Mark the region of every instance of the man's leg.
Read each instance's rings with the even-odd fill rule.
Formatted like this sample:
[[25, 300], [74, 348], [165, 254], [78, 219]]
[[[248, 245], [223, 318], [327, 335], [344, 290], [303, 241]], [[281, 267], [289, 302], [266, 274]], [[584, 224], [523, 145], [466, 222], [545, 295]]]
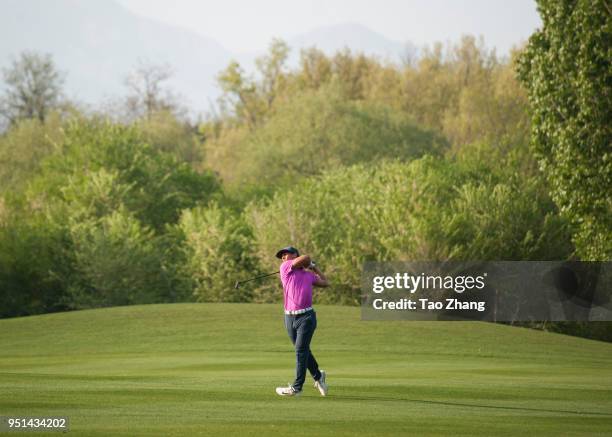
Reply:
[[[315, 381], [320, 379], [321, 375], [318, 364], [311, 350], [309, 348], [308, 352], [308, 356], [307, 367], [311, 375]], [[297, 329], [294, 329], [293, 323], [297, 317], [289, 315], [285, 315], [285, 324], [290, 340], [295, 347], [297, 334]]]
[[[285, 315], [284, 322], [289, 336], [293, 344], [295, 345], [297, 336], [297, 330], [295, 327], [294, 323], [296, 316], [290, 315]], [[300, 391], [295, 389], [291, 384], [289, 387], [277, 387], [275, 392], [279, 395], [284, 396], [296, 396], [300, 394]]]
[[319, 380], [321, 376], [321, 373], [320, 373], [318, 364], [315, 358], [310, 349], [309, 348], [308, 361], [307, 365], [309, 372], [315, 381]]
[[293, 345], [295, 345], [297, 332], [293, 325], [295, 318], [295, 316], [285, 314], [285, 326], [290, 339], [291, 339]]
[[297, 391], [301, 391], [305, 381], [306, 371], [307, 367], [315, 375], [321, 376], [318, 370], [318, 365], [313, 356], [310, 360], [311, 355], [309, 347], [312, 337], [316, 328], [316, 316], [314, 312], [309, 312], [302, 316], [297, 317], [292, 325], [296, 331], [295, 343], [296, 355], [296, 378], [292, 387]]

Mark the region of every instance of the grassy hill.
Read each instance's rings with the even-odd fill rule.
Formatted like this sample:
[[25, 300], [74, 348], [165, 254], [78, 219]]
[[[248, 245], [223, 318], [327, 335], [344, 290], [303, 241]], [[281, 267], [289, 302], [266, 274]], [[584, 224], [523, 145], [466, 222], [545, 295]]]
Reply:
[[69, 415], [72, 435], [332, 435], [414, 434], [423, 435], [581, 435], [612, 434], [612, 344], [512, 327], [474, 322], [361, 322], [358, 307], [318, 306], [318, 328], [311, 346], [322, 368], [328, 371], [329, 397], [320, 398], [309, 376], [302, 398], [279, 398], [273, 388], [293, 380], [294, 354], [283, 325], [280, 305], [225, 304], [172, 304], [112, 308], [0, 320], [0, 415]]

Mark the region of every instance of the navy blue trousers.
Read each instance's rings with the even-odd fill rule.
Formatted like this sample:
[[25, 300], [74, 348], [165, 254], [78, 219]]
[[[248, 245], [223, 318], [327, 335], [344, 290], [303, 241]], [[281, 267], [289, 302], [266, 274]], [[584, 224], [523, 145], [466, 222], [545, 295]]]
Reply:
[[296, 315], [285, 315], [285, 325], [289, 336], [295, 347], [296, 355], [296, 377], [292, 386], [297, 391], [301, 391], [305, 380], [307, 369], [315, 381], [320, 379], [321, 375], [317, 362], [310, 349], [310, 343], [317, 325], [316, 314], [314, 309], [305, 313]]

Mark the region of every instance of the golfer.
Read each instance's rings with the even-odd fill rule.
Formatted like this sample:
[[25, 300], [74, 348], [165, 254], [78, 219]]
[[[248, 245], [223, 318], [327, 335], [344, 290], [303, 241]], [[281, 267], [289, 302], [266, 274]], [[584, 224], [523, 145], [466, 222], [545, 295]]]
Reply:
[[316, 314], [312, 307], [312, 286], [325, 287], [329, 285], [324, 275], [316, 266], [307, 255], [300, 256], [297, 249], [290, 246], [277, 251], [276, 257], [282, 259], [282, 263], [280, 267], [280, 276], [284, 291], [285, 325], [296, 352], [296, 377], [294, 382], [287, 387], [276, 387], [276, 394], [283, 396], [297, 396], [301, 393], [305, 379], [307, 369], [315, 381], [314, 385], [319, 391], [322, 396], [326, 396], [328, 389], [325, 371], [320, 370], [317, 362], [310, 349], [310, 343], [317, 325]]

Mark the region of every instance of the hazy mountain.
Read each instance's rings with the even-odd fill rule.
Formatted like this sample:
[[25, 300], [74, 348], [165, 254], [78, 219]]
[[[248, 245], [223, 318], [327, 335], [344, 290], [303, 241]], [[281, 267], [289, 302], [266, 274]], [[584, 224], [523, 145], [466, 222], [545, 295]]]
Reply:
[[0, 0], [0, 65], [4, 67], [9, 65], [11, 58], [24, 50], [33, 50], [51, 53], [59, 69], [66, 72], [66, 86], [68, 94], [86, 102], [98, 103], [106, 96], [117, 96], [125, 94], [124, 79], [140, 60], [155, 63], [168, 63], [174, 68], [174, 77], [169, 84], [171, 88], [185, 96], [192, 107], [199, 109], [208, 108], [208, 99], [218, 96], [214, 77], [227, 65], [232, 55], [215, 41], [192, 32], [137, 16], [113, 1], [103, 0]]
[[290, 46], [298, 53], [300, 48], [306, 48], [315, 46], [328, 54], [334, 53], [347, 47], [353, 51], [362, 52], [368, 55], [372, 55], [398, 63], [408, 47], [411, 51], [415, 49], [414, 45], [408, 42], [404, 43], [387, 39], [386, 37], [360, 24], [354, 23], [345, 23], [342, 24], [320, 27], [306, 33], [298, 35], [289, 41]]

